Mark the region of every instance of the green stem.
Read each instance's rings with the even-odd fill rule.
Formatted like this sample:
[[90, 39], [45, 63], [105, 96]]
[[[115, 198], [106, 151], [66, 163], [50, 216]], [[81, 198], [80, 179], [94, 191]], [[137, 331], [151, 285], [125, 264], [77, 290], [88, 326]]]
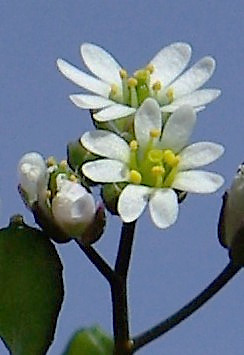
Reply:
[[207, 288], [186, 305], [174, 314], [165, 320], [150, 329], [135, 337], [133, 340], [132, 352], [134, 352], [150, 342], [161, 336], [173, 328], [181, 322], [192, 314], [219, 291], [222, 287], [226, 285], [229, 280], [241, 269], [241, 266], [233, 264], [231, 261], [218, 276], [211, 282]]
[[115, 280], [111, 284], [111, 289], [113, 312], [114, 343], [114, 355], [127, 355], [131, 354], [131, 347], [129, 327], [128, 314], [127, 287], [127, 279], [131, 255], [134, 237], [135, 222], [130, 223], [124, 223], [122, 227], [120, 242], [117, 256], [115, 266], [115, 272], [116, 276]]
[[99, 271], [107, 280], [110, 284], [114, 283], [114, 281], [116, 277], [115, 273], [112, 269], [107, 263], [97, 252], [92, 246], [86, 246], [82, 244], [79, 240], [75, 240], [78, 245], [83, 252], [85, 253], [88, 258]]

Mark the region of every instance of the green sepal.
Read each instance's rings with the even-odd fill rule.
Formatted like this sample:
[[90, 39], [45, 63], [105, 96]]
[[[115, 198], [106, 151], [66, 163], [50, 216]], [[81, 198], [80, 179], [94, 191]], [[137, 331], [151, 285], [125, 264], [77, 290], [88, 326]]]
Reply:
[[106, 208], [110, 213], [114, 215], [118, 215], [117, 206], [119, 197], [122, 191], [127, 184], [125, 183], [109, 183], [103, 185], [101, 191], [101, 196], [103, 200], [104, 204]]
[[229, 255], [231, 260], [237, 265], [244, 267], [244, 222], [243, 224], [233, 239], [231, 246], [229, 250]]
[[82, 185], [89, 189], [90, 186], [95, 186], [96, 184], [84, 176], [81, 169], [82, 165], [86, 162], [95, 160], [99, 157], [90, 152], [82, 146], [80, 140], [79, 140], [72, 142], [68, 143], [67, 148], [67, 161], [69, 165], [69, 166], [74, 172], [80, 176]]
[[62, 265], [53, 243], [39, 230], [30, 227], [25, 224], [21, 216], [16, 216], [11, 219], [9, 226], [0, 230], [0, 335], [12, 355], [45, 355], [53, 340], [57, 319], [63, 299], [64, 289], [63, 291]]
[[112, 338], [105, 333], [99, 326], [94, 326], [94, 327], [82, 329], [74, 334], [73, 338], [71, 339], [65, 352], [63, 355], [113, 355], [113, 343]]

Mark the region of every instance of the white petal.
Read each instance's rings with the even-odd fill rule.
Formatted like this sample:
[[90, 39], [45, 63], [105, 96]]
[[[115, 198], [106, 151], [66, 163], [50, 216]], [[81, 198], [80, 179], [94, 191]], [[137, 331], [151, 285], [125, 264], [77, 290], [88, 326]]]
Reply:
[[190, 93], [196, 90], [204, 84], [212, 75], [214, 71], [215, 67], [215, 60], [211, 57], [204, 57], [175, 81], [171, 86], [173, 89], [175, 98], [177, 98]]
[[99, 109], [107, 107], [114, 104], [114, 101], [108, 99], [100, 96], [93, 95], [73, 94], [74, 95], [70, 95], [70, 98], [73, 103], [80, 108], [87, 109]]
[[88, 90], [104, 97], [109, 97], [110, 91], [111, 90], [110, 85], [101, 81], [101, 80], [96, 79], [89, 75], [83, 72], [74, 66], [70, 64], [62, 59], [58, 59], [57, 64], [58, 68], [64, 76], [79, 86]]
[[96, 76], [100, 78], [104, 81], [110, 84], [116, 84], [121, 86], [121, 79], [119, 73], [121, 67], [115, 59], [107, 52], [102, 48], [93, 44], [89, 43], [84, 43], [81, 47], [81, 54], [86, 65]]
[[37, 196], [40, 189], [44, 188], [44, 187], [47, 182], [48, 174], [46, 164], [43, 158], [40, 154], [35, 152], [31, 152], [24, 155], [20, 160], [18, 166], [19, 184], [20, 182], [21, 188], [27, 193], [28, 200], [31, 204], [37, 200]]
[[156, 129], [160, 131], [161, 132], [162, 125], [162, 121], [161, 112], [158, 104], [155, 99], [147, 98], [143, 103], [137, 111], [136, 113], [134, 122], [135, 126], [135, 135], [140, 147], [141, 147], [145, 146], [148, 142], [150, 137], [150, 132], [152, 129]]
[[118, 104], [114, 104], [114, 105], [104, 109], [93, 115], [94, 119], [95, 119], [98, 121], [103, 122], [111, 120], [114, 120], [119, 118], [128, 116], [134, 113], [136, 110], [135, 108], [129, 107], [125, 105]]
[[171, 149], [175, 152], [179, 152], [183, 147], [185, 147], [192, 133], [194, 126], [196, 122], [196, 114], [192, 107], [187, 105], [184, 105], [177, 109], [170, 117], [166, 123], [164, 128], [162, 137], [161, 146], [164, 150], [168, 148]]
[[180, 158], [181, 158], [178, 166], [179, 170], [186, 170], [191, 169], [209, 164], [217, 159], [222, 155], [224, 151], [224, 147], [221, 145], [215, 143], [207, 142], [200, 142], [187, 146], [180, 154]]
[[181, 106], [181, 105], [188, 104], [194, 107], [197, 107], [205, 105], [209, 103], [214, 100], [220, 95], [221, 91], [216, 89], [201, 89], [203, 90], [198, 90], [188, 95], [186, 95], [175, 100], [172, 104], [164, 106], [161, 109], [162, 112], [174, 112], [177, 108]]
[[97, 130], [93, 132], [87, 132], [82, 136], [80, 140], [82, 144], [85, 148], [93, 153], [104, 157], [122, 161], [123, 162], [128, 162], [130, 155], [130, 149], [128, 143], [123, 139], [114, 133], [104, 130]]
[[174, 224], [177, 218], [178, 214], [178, 206], [177, 195], [172, 189], [166, 188], [164, 189], [157, 189], [154, 194], [150, 197], [149, 204], [149, 208], [152, 219], [156, 226], [160, 228], [167, 228], [173, 224]]
[[85, 175], [91, 180], [97, 182], [103, 182], [107, 183], [114, 182], [118, 182], [127, 181], [128, 171], [128, 170], [125, 164], [119, 161], [115, 160], [105, 159], [100, 159], [102, 160], [98, 160], [86, 163], [82, 166], [82, 170], [84, 174]]
[[210, 193], [214, 192], [221, 187], [224, 182], [223, 177], [217, 174], [209, 172], [202, 171], [198, 171], [192, 170], [194, 171], [187, 171], [179, 172], [176, 177], [172, 185], [172, 187], [183, 191], [195, 193]]
[[77, 183], [72, 182], [63, 179], [60, 190], [52, 200], [52, 212], [54, 217], [56, 221], [63, 230], [69, 235], [77, 236], [81, 234], [86, 227], [91, 223], [94, 217], [95, 213], [95, 202], [92, 194], [88, 193], [84, 187]]
[[145, 208], [148, 201], [148, 197], [150, 193], [151, 189], [151, 188], [145, 186], [137, 185], [132, 185], [130, 184], [125, 187], [122, 192], [119, 198], [118, 205], [118, 210], [119, 214], [124, 222], [128, 223], [133, 221], [135, 220], [141, 215]]
[[153, 83], [158, 80], [162, 82], [163, 86], [170, 84], [184, 69], [187, 65], [191, 56], [191, 48], [188, 44], [177, 42], [179, 43], [174, 43], [166, 47], [159, 51], [156, 55], [151, 61], [150, 63], [153, 64], [155, 69], [151, 76]]

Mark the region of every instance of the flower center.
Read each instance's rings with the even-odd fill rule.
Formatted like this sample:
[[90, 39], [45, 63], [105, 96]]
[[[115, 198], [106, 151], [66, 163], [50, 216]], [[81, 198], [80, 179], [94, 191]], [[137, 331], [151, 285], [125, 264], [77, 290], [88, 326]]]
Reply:
[[162, 149], [155, 147], [155, 139], [159, 137], [160, 132], [157, 130], [152, 130], [150, 133], [150, 137], [147, 145], [144, 149], [140, 149], [138, 142], [134, 140], [130, 142], [130, 160], [129, 167], [130, 171], [129, 176], [129, 181], [134, 184], [140, 184], [152, 187], [161, 188], [166, 187], [170, 187], [174, 180], [178, 170], [178, 165], [180, 160], [179, 156], [175, 154], [172, 150], [168, 149]]
[[125, 69], [120, 69], [120, 76], [122, 85], [120, 89], [117, 84], [112, 84], [109, 97], [110, 99], [119, 103], [127, 105], [132, 107], [137, 108], [142, 104], [145, 99], [149, 97], [153, 98], [157, 100], [160, 106], [167, 105], [174, 101], [174, 92], [172, 87], [164, 88], [163, 82], [158, 80], [153, 82], [151, 76], [155, 69], [152, 64], [148, 64], [146, 67], [138, 70], [130, 77]]

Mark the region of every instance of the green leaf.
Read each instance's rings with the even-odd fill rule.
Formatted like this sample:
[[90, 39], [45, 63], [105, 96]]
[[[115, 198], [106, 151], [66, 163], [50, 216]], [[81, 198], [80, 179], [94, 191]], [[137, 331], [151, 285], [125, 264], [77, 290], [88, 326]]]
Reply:
[[50, 240], [39, 230], [30, 227], [23, 223], [22, 217], [16, 216], [11, 219], [9, 227], [0, 230], [0, 335], [8, 348], [13, 355], [45, 355], [53, 339], [58, 315], [62, 303], [63, 295], [62, 265], [54, 246]]
[[111, 338], [98, 326], [94, 326], [94, 327], [83, 329], [75, 333], [69, 344], [67, 349], [63, 355], [113, 355], [113, 342]]

